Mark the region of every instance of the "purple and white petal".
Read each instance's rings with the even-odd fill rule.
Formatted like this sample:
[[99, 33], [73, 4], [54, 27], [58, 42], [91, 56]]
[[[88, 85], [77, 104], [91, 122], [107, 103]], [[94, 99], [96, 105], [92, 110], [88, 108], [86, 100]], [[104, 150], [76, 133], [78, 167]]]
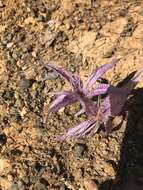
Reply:
[[119, 59], [112, 59], [110, 62], [101, 66], [96, 70], [92, 73], [87, 82], [86, 88], [88, 88], [92, 87], [93, 84], [106, 72], [118, 63]]
[[95, 124], [95, 121], [93, 120], [88, 120], [86, 121], [85, 121], [79, 124], [74, 127], [67, 129], [63, 135], [59, 135], [56, 139], [56, 140], [61, 141], [62, 141], [69, 138], [80, 138], [84, 137], [90, 133], [94, 128]]
[[49, 64], [45, 64], [44, 66], [49, 69], [49, 68], [55, 71], [56, 72], [69, 82], [73, 87], [73, 88], [78, 89], [82, 89], [83, 85], [82, 81], [80, 79], [77, 75], [71, 74], [73, 73], [68, 72], [62, 68], [54, 65]]
[[[104, 114], [108, 116], [116, 116], [121, 113], [121, 112], [123, 108], [125, 103], [126, 103], [128, 96], [130, 93], [132, 89], [133, 88], [129, 88], [126, 92], [126, 86], [128, 89], [128, 85], [127, 84], [122, 88], [112, 87], [108, 93], [108, 94], [105, 98], [102, 104]], [[129, 85], [130, 83], [130, 82], [128, 83]]]
[[137, 71], [131, 80], [136, 83], [140, 82], [143, 78], [143, 69], [139, 69], [141, 70]]
[[111, 103], [111, 115], [114, 116], [119, 115], [117, 114], [121, 113], [122, 110], [126, 102], [129, 95], [135, 86], [135, 85], [132, 84], [134, 83], [130, 83], [131, 81], [129, 83], [122, 88], [120, 88], [121, 92], [122, 93], [116, 94], [109, 94], [109, 98]]
[[108, 84], [99, 84], [96, 88], [96, 89], [89, 93], [90, 94], [87, 96], [92, 97], [99, 95], [106, 94], [107, 93], [109, 88], [110, 88], [110, 85]]
[[64, 107], [73, 103], [77, 102], [77, 99], [74, 93], [70, 92], [64, 92], [58, 96], [51, 104], [48, 111], [48, 114], [54, 113], [56, 112], [63, 107]]
[[78, 97], [78, 100], [81, 104], [82, 108], [88, 116], [92, 116], [97, 114], [98, 108], [97, 103], [93, 102], [92, 100], [87, 97]]
[[81, 115], [81, 114], [85, 113], [85, 109], [84, 108], [80, 108], [82, 109], [78, 111], [75, 115], [76, 117]]
[[106, 118], [112, 115], [111, 112], [111, 105], [109, 96], [107, 96], [104, 100], [101, 105], [101, 108], [102, 112]]
[[96, 132], [97, 134], [98, 129], [99, 131], [100, 125], [100, 124], [95, 122], [92, 126], [91, 124], [91, 127], [86, 130], [83, 134], [83, 136], [86, 136], [87, 138], [93, 136]]

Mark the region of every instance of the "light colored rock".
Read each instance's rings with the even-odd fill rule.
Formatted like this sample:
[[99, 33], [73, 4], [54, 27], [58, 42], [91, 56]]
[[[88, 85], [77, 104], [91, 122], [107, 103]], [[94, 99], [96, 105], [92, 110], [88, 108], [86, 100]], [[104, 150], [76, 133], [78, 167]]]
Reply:
[[3, 174], [4, 172], [4, 174], [11, 170], [11, 168], [10, 161], [6, 159], [2, 158], [0, 160], [0, 174]]
[[[91, 56], [92, 52], [93, 54], [94, 45], [96, 38], [97, 34], [98, 33], [89, 31], [85, 31], [83, 32], [79, 32], [77, 33], [78, 39], [71, 41], [71, 43], [69, 45], [69, 50], [74, 53], [80, 54], [81, 53], [86, 56]], [[95, 50], [94, 53], [95, 55]]]
[[44, 130], [42, 128], [38, 127], [33, 127], [31, 130], [31, 135], [32, 139], [36, 140], [37, 138], [37, 140], [41, 139], [44, 135]]
[[12, 47], [14, 43], [12, 42], [11, 42], [7, 44], [7, 48], [11, 48]]
[[93, 181], [95, 180], [90, 179], [86, 179], [85, 177], [84, 181], [84, 185], [86, 190], [98, 190], [98, 188], [95, 182]]
[[106, 163], [104, 166], [104, 171], [108, 176], [115, 177], [116, 173], [113, 167], [110, 163]]
[[57, 37], [57, 33], [53, 33], [47, 29], [45, 32], [44, 36], [43, 37], [42, 35], [40, 40], [42, 44], [46, 44], [46, 47], [49, 47], [55, 39]]
[[3, 1], [1, 0], [0, 1], [0, 8], [4, 7]]
[[2, 75], [5, 71], [6, 73], [7, 68], [6, 70], [6, 65], [4, 61], [2, 60], [0, 60], [0, 75]]
[[81, 5], [86, 5], [91, 6], [91, 0], [61, 0], [62, 5], [66, 13], [71, 14], [74, 10], [77, 4], [83, 6]]
[[0, 187], [4, 190], [6, 190], [10, 188], [12, 184], [12, 182], [10, 182], [7, 178], [1, 177], [0, 178]]
[[36, 20], [32, 17], [27, 17], [24, 21], [25, 24], [34, 24], [35, 26]]
[[127, 22], [125, 18], [120, 17], [116, 19], [112, 22], [107, 23], [104, 27], [103, 25], [103, 29], [101, 30], [102, 34], [109, 36], [107, 37], [111, 36], [116, 35], [122, 34], [121, 33], [124, 29], [125, 25], [126, 27]]
[[75, 3], [73, 1], [69, 0], [61, 0], [63, 8], [64, 8], [65, 12], [69, 13], [69, 14], [73, 12], [75, 7]]
[[0, 25], [0, 33], [5, 31], [5, 30], [7, 26], [8, 25]]

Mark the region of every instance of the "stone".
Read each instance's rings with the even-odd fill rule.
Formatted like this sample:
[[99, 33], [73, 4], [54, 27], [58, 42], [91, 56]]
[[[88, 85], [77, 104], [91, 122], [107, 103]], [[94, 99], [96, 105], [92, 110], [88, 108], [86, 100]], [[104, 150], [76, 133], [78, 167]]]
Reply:
[[48, 72], [45, 77], [44, 80], [54, 80], [58, 78], [58, 74], [57, 74], [54, 72]]
[[7, 48], [11, 48], [12, 47], [14, 43], [12, 42], [11, 42], [7, 44]]
[[91, 5], [91, 0], [61, 0], [62, 4], [63, 7], [66, 13], [70, 14], [75, 10], [76, 6], [77, 5], [82, 6], [83, 5], [84, 6], [85, 5], [90, 7]]
[[104, 166], [104, 171], [107, 175], [108, 173], [108, 176], [115, 177], [116, 173], [111, 163], [106, 163]]
[[86, 190], [98, 190], [97, 184], [96, 184], [94, 180], [90, 179], [86, 179], [85, 177], [84, 181], [84, 185]]
[[18, 185], [16, 184], [12, 184], [12, 186], [7, 190], [19, 190]]
[[88, 147], [84, 144], [80, 143], [76, 143], [74, 147], [74, 148], [76, 155], [80, 157], [81, 156], [82, 156], [87, 148]]
[[6, 159], [2, 158], [0, 160], [0, 171], [1, 175], [3, 173], [8, 173], [11, 169], [10, 161]]
[[32, 79], [25, 79], [27, 78], [23, 79], [19, 82], [19, 87], [22, 89], [27, 89], [31, 87], [34, 82], [34, 80]]
[[1, 1], [3, 0], [0, 0], [0, 8], [3, 8], [4, 6], [3, 2]]

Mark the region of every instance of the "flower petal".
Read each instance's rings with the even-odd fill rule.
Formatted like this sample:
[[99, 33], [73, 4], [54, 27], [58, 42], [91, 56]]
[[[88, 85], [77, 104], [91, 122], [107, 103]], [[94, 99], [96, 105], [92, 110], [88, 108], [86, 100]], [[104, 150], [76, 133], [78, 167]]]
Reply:
[[76, 102], [77, 100], [77, 99], [74, 93], [70, 92], [64, 92], [58, 96], [52, 103], [49, 108], [48, 112], [49, 114], [57, 112], [57, 111], [63, 107], [71, 104]]
[[[107, 96], [103, 102], [102, 105], [102, 109], [103, 113], [107, 116], [116, 116], [121, 113], [122, 110], [126, 101], [127, 101], [128, 96], [133, 88], [133, 85], [130, 84], [133, 82], [129, 81], [129, 83], [128, 83], [123, 87], [119, 88], [115, 87], [110, 88], [109, 92], [108, 90], [108, 94]], [[129, 87], [130, 85], [130, 89]]]
[[75, 115], [76, 116], [78, 116], [84, 113], [85, 113], [85, 109], [84, 108], [80, 108], [82, 109], [78, 111]]
[[87, 96], [92, 97], [99, 95], [106, 94], [108, 90], [110, 87], [110, 85], [108, 84], [99, 84], [93, 92], [89, 93], [90, 94]]
[[96, 114], [98, 110], [98, 108], [97, 103], [93, 102], [92, 100], [87, 97], [78, 97], [79, 102], [80, 101], [82, 108], [88, 116], [92, 115], [90, 116], [96, 115]]
[[115, 116], [119, 114], [122, 110], [124, 106], [124, 105], [126, 102], [129, 95], [133, 89], [142, 78], [143, 80], [143, 70], [139, 70], [129, 82], [123, 86], [119, 88], [115, 87], [110, 87], [108, 90], [108, 95], [105, 99], [105, 102], [103, 103], [107, 110], [106, 113], [110, 115], [111, 116]]
[[141, 79], [143, 79], [143, 69], [139, 69], [141, 70], [137, 71], [131, 80], [136, 83], [140, 82]]
[[101, 66], [96, 70], [92, 73], [87, 82], [86, 88], [90, 88], [102, 75], [114, 66], [116, 65], [119, 60], [120, 59], [112, 59], [111, 62], [108, 63]]
[[83, 83], [82, 82], [78, 76], [73, 74], [69, 72], [68, 72], [62, 68], [54, 65], [49, 64], [45, 64], [43, 61], [44, 66], [47, 68], [49, 68], [53, 70], [59, 74], [70, 83], [73, 87], [73, 88], [77, 89], [81, 89], [83, 87]]
[[59, 135], [56, 139], [56, 140], [61, 141], [62, 141], [68, 138], [81, 138], [86, 136], [90, 134], [94, 129], [95, 125], [95, 121], [93, 120], [88, 120], [86, 121], [85, 121], [79, 124], [74, 127], [70, 128], [66, 131], [65, 132], [63, 135]]

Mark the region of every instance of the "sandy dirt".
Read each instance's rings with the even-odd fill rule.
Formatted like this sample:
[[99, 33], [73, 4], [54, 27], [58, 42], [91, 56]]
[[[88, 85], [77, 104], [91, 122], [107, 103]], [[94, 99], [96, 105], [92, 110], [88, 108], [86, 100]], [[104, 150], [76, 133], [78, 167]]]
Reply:
[[120, 63], [113, 69], [104, 76], [110, 83], [116, 85], [129, 75], [143, 66], [143, 0], [41, 0], [0, 0], [0, 190], [97, 190], [97, 185], [100, 190], [143, 190], [143, 184], [143, 86], [143, 82], [139, 84], [127, 102], [129, 111], [128, 116], [119, 129], [114, 131], [107, 137], [97, 134], [88, 139], [70, 140], [58, 143], [54, 138], [61, 133], [67, 128], [85, 119], [85, 116], [75, 117], [74, 115], [79, 109], [79, 105], [75, 105], [69, 106], [61, 110], [52, 117], [48, 119], [46, 127], [43, 123], [43, 117], [46, 113], [54, 92], [69, 88], [68, 84], [62, 79], [54, 73], [47, 70], [41, 66], [37, 60], [42, 59], [49, 63], [59, 65], [71, 72], [79, 74], [82, 80], [86, 81], [89, 74], [98, 66], [107, 62], [114, 57], [121, 58]]

